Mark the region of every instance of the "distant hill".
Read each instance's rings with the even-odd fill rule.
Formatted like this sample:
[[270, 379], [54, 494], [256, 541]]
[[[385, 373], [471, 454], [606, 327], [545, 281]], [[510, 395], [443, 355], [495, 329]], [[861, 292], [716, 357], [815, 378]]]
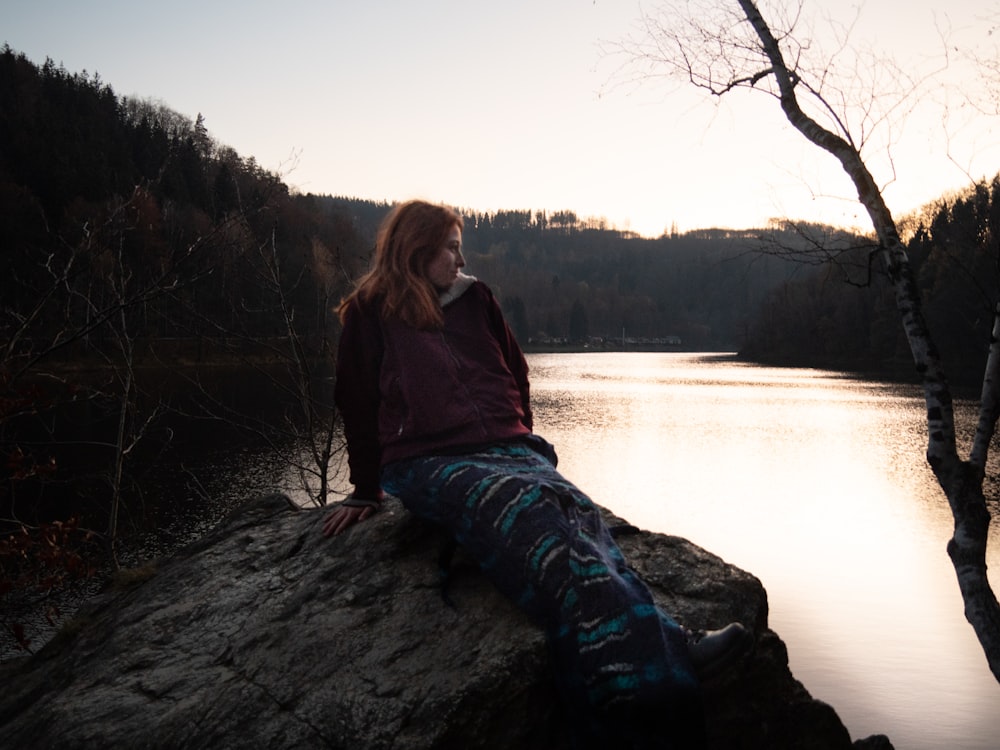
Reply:
[[[800, 277], [779, 285], [767, 294], [746, 337], [743, 353], [749, 358], [775, 363], [851, 369], [916, 378], [892, 291], [870, 253], [862, 248], [838, 255]], [[899, 222], [923, 300], [924, 313], [953, 384], [978, 388], [982, 382], [985, 361], [1000, 292], [1000, 175], [931, 203]]]
[[[153, 338], [202, 335], [258, 293], [251, 261], [266, 245], [298, 284], [290, 293], [304, 326], [327, 326], [329, 306], [367, 266], [376, 227], [391, 206], [362, 198], [291, 193], [281, 178], [211, 138], [201, 114], [192, 122], [160, 102], [122, 98], [98, 78], [69, 72], [49, 61], [38, 67], [6, 46], [0, 53], [0, 224], [10, 273], [0, 276], [0, 291], [13, 317], [0, 321], [10, 337], [30, 316], [30, 307], [45, 298], [59, 262], [72, 264], [75, 281], [101, 306], [102, 284], [82, 280], [107, 274], [108, 260], [93, 249], [118, 247], [133, 284], [145, 283], [143, 333]], [[829, 227], [776, 222], [758, 230], [706, 229], [649, 240], [578, 217], [573, 211], [463, 209], [469, 270], [494, 288], [522, 342], [656, 340], [693, 350], [735, 350], [766, 361], [875, 369], [907, 364], [893, 302], [868, 263], [868, 240]], [[966, 367], [979, 359], [996, 295], [997, 180], [935, 204], [910, 221], [909, 246], [943, 349]], [[240, 322], [248, 334], [269, 335], [280, 327], [262, 306]], [[94, 315], [62, 303], [62, 313]]]

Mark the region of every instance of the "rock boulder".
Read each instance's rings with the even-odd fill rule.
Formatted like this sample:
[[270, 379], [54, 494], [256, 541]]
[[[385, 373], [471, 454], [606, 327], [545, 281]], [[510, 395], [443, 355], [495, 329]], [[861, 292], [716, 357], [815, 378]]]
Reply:
[[[272, 495], [247, 504], [203, 538], [170, 557], [124, 573], [35, 656], [3, 666], [0, 731], [4, 747], [177, 749], [334, 748], [401, 750], [430, 748], [556, 750], [567, 746], [542, 633], [500, 595], [459, 550], [452, 563], [449, 591], [454, 608], [443, 601], [437, 559], [443, 537], [390, 499], [381, 513], [332, 540], [321, 537], [322, 510], [296, 510], [286, 498]], [[759, 580], [680, 538], [639, 531], [618, 540], [633, 567], [646, 579], [661, 605], [689, 628], [714, 628], [736, 619], [755, 630], [758, 645], [744, 664], [704, 688], [712, 748], [762, 748], [837, 749], [853, 747], [848, 733], [832, 708], [813, 699], [789, 671], [784, 643], [767, 626], [767, 598]], [[854, 747], [892, 748], [883, 736], [856, 742]]]

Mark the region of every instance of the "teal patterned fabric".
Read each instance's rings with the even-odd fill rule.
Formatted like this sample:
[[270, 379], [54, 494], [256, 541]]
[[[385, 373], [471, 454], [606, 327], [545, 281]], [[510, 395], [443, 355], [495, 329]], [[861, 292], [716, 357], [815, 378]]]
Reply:
[[382, 468], [382, 489], [398, 497], [411, 512], [446, 528], [480, 565], [496, 586], [545, 629], [555, 663], [555, 672], [578, 747], [649, 748], [695, 748], [704, 745], [700, 692], [680, 626], [656, 606], [648, 589], [628, 565], [592, 501], [555, 469], [555, 454], [547, 442], [533, 435], [529, 440], [492, 445], [466, 454], [412, 458]]

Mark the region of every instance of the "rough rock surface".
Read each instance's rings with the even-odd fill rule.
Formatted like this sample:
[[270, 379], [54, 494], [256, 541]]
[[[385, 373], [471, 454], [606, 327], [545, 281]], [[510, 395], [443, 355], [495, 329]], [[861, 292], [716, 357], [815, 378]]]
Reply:
[[[174, 555], [128, 574], [91, 603], [36, 656], [3, 666], [0, 729], [3, 746], [31, 748], [344, 748], [359, 749], [474, 748], [563, 749], [567, 747], [542, 634], [492, 587], [460, 551], [452, 564], [451, 607], [444, 604], [438, 582], [439, 533], [390, 501], [384, 511], [333, 540], [321, 537], [322, 511], [295, 511], [285, 498], [271, 495], [248, 504], [205, 537]], [[767, 597], [759, 580], [680, 538], [642, 532], [619, 539], [630, 562], [648, 582], [661, 604], [687, 626], [712, 628], [736, 619], [755, 629], [758, 646], [745, 663], [705, 689], [712, 748], [852, 748], [849, 735], [831, 707], [813, 699], [789, 672], [784, 643], [767, 627]], [[855, 748], [892, 748], [886, 738], [878, 736], [854, 743]]]

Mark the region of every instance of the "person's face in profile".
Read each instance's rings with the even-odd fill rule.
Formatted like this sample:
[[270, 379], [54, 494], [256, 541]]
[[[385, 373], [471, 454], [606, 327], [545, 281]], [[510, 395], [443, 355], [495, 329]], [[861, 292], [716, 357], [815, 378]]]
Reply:
[[466, 264], [462, 252], [462, 234], [459, 226], [453, 225], [445, 241], [429, 264], [427, 272], [429, 279], [436, 289], [444, 291], [450, 288], [457, 278], [459, 271]]

